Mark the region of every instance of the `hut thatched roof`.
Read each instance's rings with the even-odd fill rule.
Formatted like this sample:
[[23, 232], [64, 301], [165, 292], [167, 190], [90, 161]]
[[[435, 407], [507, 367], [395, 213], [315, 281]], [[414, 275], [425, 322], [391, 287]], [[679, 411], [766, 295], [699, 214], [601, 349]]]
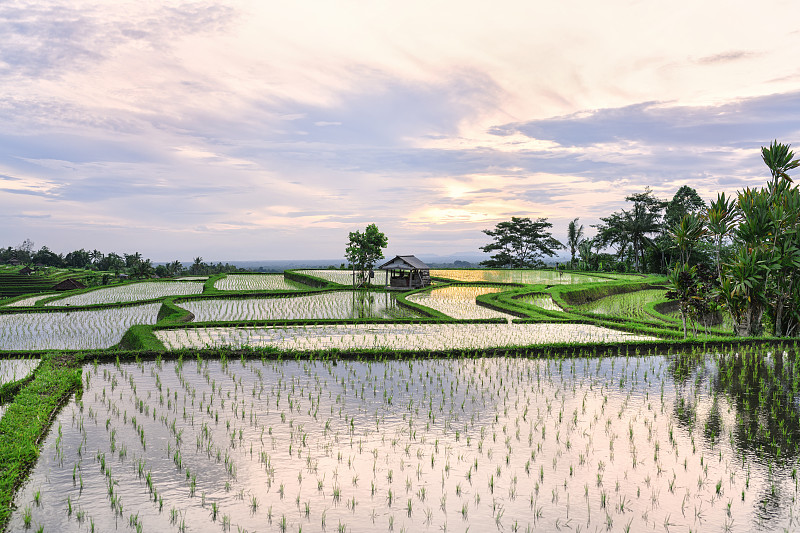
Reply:
[[431, 268], [413, 255], [399, 255], [377, 268], [384, 270], [398, 269], [401, 270], [428, 270]]
[[68, 278], [52, 287], [54, 290], [65, 291], [69, 290], [82, 289], [86, 288], [86, 285], [72, 278]]

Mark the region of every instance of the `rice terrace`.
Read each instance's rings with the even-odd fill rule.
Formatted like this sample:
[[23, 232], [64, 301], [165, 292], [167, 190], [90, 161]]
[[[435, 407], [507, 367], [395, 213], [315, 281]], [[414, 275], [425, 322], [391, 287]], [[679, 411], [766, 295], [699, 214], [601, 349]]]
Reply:
[[[721, 194], [707, 206], [692, 188], [682, 186], [670, 203], [656, 199], [650, 190], [627, 198], [634, 209], [603, 218], [596, 237], [585, 240], [577, 218], [568, 225], [569, 262], [547, 266], [543, 260], [565, 246], [552, 237], [548, 220], [515, 217], [483, 232], [493, 240], [481, 249], [494, 254], [478, 268], [432, 268], [412, 254], [383, 258], [388, 238], [373, 224], [349, 234], [344, 266], [262, 273], [196, 259], [187, 269], [180, 261], [154, 266], [139, 253], [122, 256], [79, 250], [62, 257], [27, 241], [16, 249], [0, 249], [0, 380], [0, 523], [7, 531], [336, 531], [624, 531], [792, 531], [800, 528], [800, 356], [796, 340], [800, 323], [798, 269], [800, 192], [785, 172], [800, 165], [788, 148], [775, 142], [761, 152], [774, 177], [763, 189], [747, 189], [733, 199]], [[670, 229], [651, 239], [662, 223]]]
[[216, 274], [201, 278], [142, 281], [39, 295], [21, 294], [2, 301], [0, 337], [5, 355], [2, 366], [2, 521], [10, 531], [468, 531], [707, 531], [791, 530], [797, 527], [798, 407], [798, 362], [795, 342], [736, 338], [721, 325], [686, 340], [665, 277], [601, 272], [538, 270], [430, 270], [431, 285], [411, 291], [387, 291], [378, 281], [354, 291], [352, 270], [287, 271], [282, 274]]

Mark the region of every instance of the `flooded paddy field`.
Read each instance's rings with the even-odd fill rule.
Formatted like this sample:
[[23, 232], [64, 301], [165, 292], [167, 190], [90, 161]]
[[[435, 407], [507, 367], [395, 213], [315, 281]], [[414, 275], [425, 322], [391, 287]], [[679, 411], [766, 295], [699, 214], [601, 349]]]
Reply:
[[102, 288], [75, 295], [62, 298], [46, 303], [47, 306], [79, 306], [138, 301], [165, 297], [169, 296], [199, 294], [203, 292], [203, 283], [190, 281], [161, 281], [159, 282], [143, 282]]
[[394, 294], [373, 292], [345, 291], [338, 291], [316, 294], [274, 298], [227, 298], [180, 301], [177, 305], [193, 313], [196, 321], [270, 320], [311, 319], [403, 318], [420, 316], [415, 311], [398, 305]]
[[250, 274], [246, 275], [236, 274], [229, 274], [214, 283], [214, 287], [219, 290], [232, 291], [257, 290], [301, 290], [308, 289], [308, 287], [296, 282], [289, 281], [284, 278], [283, 274]]
[[476, 303], [477, 296], [485, 294], [501, 292], [508, 289], [497, 287], [465, 286], [449, 286], [419, 293], [408, 296], [409, 301], [428, 307], [456, 319], [512, 318], [512, 315], [481, 306]]
[[160, 303], [81, 311], [25, 312], [9, 314], [0, 314], [0, 345], [3, 350], [58, 350], [99, 349], [110, 348], [119, 342], [130, 327], [137, 324], [156, 324]]
[[[12, 359], [0, 359], [0, 386], [23, 379], [31, 373], [38, 365], [40, 360], [37, 358], [16, 358]], [[0, 405], [0, 418], [5, 413], [6, 405]]]
[[69, 403], [57, 417], [32, 475], [17, 495], [9, 530], [43, 527], [44, 531], [452, 531], [775, 531], [797, 530], [798, 457], [797, 372], [793, 362], [771, 354], [743, 355], [702, 355], [555, 359], [493, 358], [368, 362], [224, 360], [186, 360], [85, 366], [83, 395]]
[[163, 329], [154, 332], [157, 338], [169, 349], [227, 347], [237, 348], [267, 346], [282, 350], [316, 351], [329, 349], [352, 350], [375, 349], [406, 350], [428, 350], [473, 349], [553, 343], [578, 343], [640, 341], [655, 340], [655, 337], [633, 334], [587, 324], [525, 324], [464, 323], [458, 324], [347, 324], [292, 326], [238, 327], [206, 327]]
[[666, 289], [649, 289], [613, 295], [601, 298], [577, 307], [578, 310], [585, 312], [602, 315], [633, 318], [646, 318], [645, 309], [646, 305], [655, 301], [663, 300], [667, 291]]

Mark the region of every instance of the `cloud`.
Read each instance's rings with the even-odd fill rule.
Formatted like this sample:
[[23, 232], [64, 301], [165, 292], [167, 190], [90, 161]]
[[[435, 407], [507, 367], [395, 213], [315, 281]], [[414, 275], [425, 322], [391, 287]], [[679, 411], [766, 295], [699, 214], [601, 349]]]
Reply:
[[715, 54], [699, 58], [695, 61], [700, 64], [710, 64], [725, 63], [733, 61], [737, 61], [743, 59], [748, 59], [757, 55], [751, 51], [737, 50], [736, 51], [732, 51]]
[[88, 63], [95, 63], [112, 57], [119, 47], [132, 43], [163, 53], [170, 48], [173, 41], [182, 36], [200, 32], [219, 31], [232, 21], [234, 10], [213, 2], [189, 2], [174, 6], [157, 6], [153, 8], [141, 3], [128, 2], [125, 9], [107, 8], [94, 4], [90, 6], [75, 3], [23, 2], [0, 4], [0, 39], [3, 43], [0, 53], [0, 71], [8, 76], [21, 75], [41, 78], [57, 76]]
[[594, 144], [626, 141], [651, 144], [669, 144], [676, 146], [707, 145], [711, 144], [744, 147], [753, 147], [774, 138], [795, 137], [800, 129], [797, 125], [800, 120], [800, 91], [743, 99], [717, 106], [685, 106], [655, 102], [644, 102], [617, 108], [603, 109], [540, 120], [500, 125], [491, 129], [490, 133], [500, 136], [520, 133], [532, 138], [552, 141], [565, 146], [588, 146]]

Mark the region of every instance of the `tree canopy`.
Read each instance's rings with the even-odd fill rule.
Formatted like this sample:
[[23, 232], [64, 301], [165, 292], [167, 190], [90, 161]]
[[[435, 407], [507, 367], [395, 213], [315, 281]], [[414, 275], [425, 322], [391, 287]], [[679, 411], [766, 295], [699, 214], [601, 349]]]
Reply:
[[482, 230], [485, 234], [493, 238], [493, 242], [480, 248], [484, 252], [497, 252], [489, 259], [480, 263], [485, 266], [498, 268], [528, 268], [542, 266], [541, 256], [555, 256], [555, 250], [565, 247], [562, 243], [553, 238], [549, 230], [552, 226], [545, 217], [534, 220], [526, 217], [512, 217], [511, 221], [499, 222], [494, 229]]
[[384, 258], [382, 249], [387, 247], [388, 240], [384, 233], [380, 232], [377, 226], [374, 223], [367, 226], [364, 232], [357, 231], [349, 233], [349, 239], [345, 254], [345, 258], [354, 270], [354, 285], [360, 287], [366, 286], [368, 279], [369, 272], [374, 266], [377, 261]]

